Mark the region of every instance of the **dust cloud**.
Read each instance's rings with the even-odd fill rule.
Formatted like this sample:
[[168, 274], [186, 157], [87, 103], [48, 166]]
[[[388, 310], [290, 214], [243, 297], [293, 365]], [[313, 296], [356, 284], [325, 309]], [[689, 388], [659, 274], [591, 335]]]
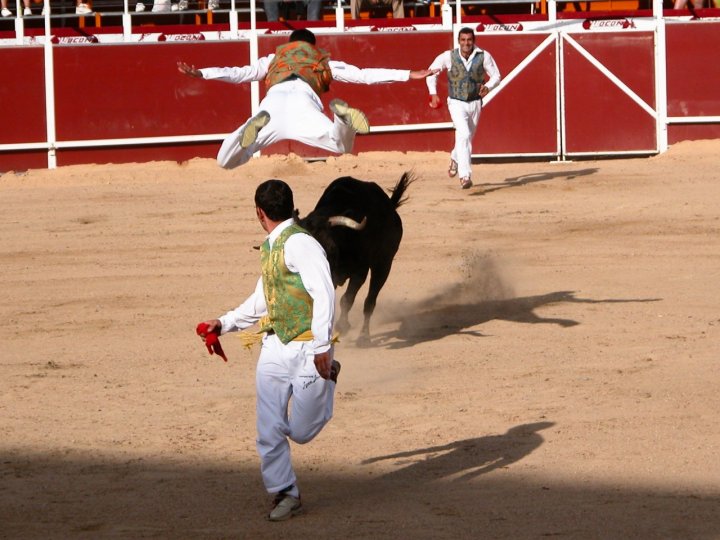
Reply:
[[396, 346], [408, 346], [420, 341], [439, 339], [445, 335], [460, 332], [481, 322], [492, 316], [488, 312], [486, 305], [513, 298], [515, 291], [508, 276], [509, 272], [506, 265], [493, 254], [485, 252], [469, 252], [462, 256], [455, 282], [441, 286], [429, 296], [412, 303], [399, 302], [389, 306], [387, 302], [379, 302], [375, 314], [373, 327], [382, 324], [399, 324], [397, 329], [378, 334], [378, 345], [394, 342]]
[[464, 255], [460, 267], [460, 277], [457, 283], [447, 286], [433, 296], [418, 303], [414, 310], [422, 311], [443, 306], [474, 304], [486, 301], [504, 300], [514, 297], [514, 289], [509, 282], [497, 258], [490, 253], [482, 252], [471, 252]]

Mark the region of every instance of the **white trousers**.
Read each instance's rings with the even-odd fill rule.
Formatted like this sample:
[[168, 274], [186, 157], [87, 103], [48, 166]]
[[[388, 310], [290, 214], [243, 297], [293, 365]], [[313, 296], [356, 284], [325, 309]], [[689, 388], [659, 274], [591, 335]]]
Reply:
[[472, 178], [471, 164], [472, 142], [478, 126], [482, 107], [482, 100], [478, 100], [469, 102], [448, 98], [447, 101], [448, 108], [455, 130], [455, 145], [451, 153], [451, 157], [458, 165], [458, 176], [461, 178]]
[[230, 169], [247, 163], [254, 153], [276, 142], [284, 140], [293, 140], [331, 152], [340, 154], [352, 151], [356, 132], [347, 124], [335, 116], [333, 122], [324, 114], [321, 100], [304, 81], [298, 79], [273, 85], [259, 105], [259, 110], [269, 112], [270, 122], [261, 129], [256, 142], [243, 150], [240, 146], [240, 135], [250, 120], [238, 128], [224, 140], [218, 153], [217, 160], [221, 167]]
[[332, 417], [335, 383], [320, 377], [314, 365], [314, 355], [310, 349], [310, 342], [293, 341], [284, 346], [275, 334], [264, 337], [256, 373], [257, 411], [257, 448], [261, 461], [261, 471], [264, 484], [269, 493], [276, 493], [296, 483], [297, 479], [292, 467], [289, 440], [301, 444], [307, 443], [317, 435]]

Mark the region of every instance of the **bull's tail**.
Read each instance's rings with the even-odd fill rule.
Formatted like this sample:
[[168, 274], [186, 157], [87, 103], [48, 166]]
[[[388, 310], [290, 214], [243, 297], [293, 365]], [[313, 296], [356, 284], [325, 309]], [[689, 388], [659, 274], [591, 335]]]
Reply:
[[402, 198], [408, 186], [417, 179], [416, 175], [412, 172], [405, 172], [393, 189], [389, 190], [392, 192], [391, 201], [396, 209], [407, 201], [408, 197]]

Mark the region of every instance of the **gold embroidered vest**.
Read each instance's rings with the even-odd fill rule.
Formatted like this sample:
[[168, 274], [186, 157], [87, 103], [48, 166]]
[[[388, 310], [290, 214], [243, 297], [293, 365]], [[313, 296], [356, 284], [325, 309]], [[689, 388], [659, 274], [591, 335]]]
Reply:
[[284, 256], [284, 244], [291, 235], [299, 233], [309, 233], [295, 223], [282, 231], [270, 248], [268, 239], [261, 245], [261, 262], [264, 291], [268, 312], [259, 322], [261, 332], [274, 331], [285, 345], [304, 333], [310, 331], [312, 322], [313, 301], [303, 285], [300, 274], [291, 272], [286, 266]]

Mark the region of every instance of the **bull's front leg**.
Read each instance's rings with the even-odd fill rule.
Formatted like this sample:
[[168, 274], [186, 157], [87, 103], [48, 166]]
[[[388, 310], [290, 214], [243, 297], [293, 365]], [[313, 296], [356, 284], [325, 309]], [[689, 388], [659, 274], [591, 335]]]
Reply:
[[370, 272], [371, 275], [368, 294], [364, 303], [364, 307], [363, 311], [364, 317], [364, 321], [362, 329], [357, 341], [358, 346], [371, 346], [370, 332], [369, 328], [370, 324], [370, 320], [375, 309], [377, 298], [379, 293], [386, 281], [392, 266], [392, 255], [381, 264], [374, 266]]
[[367, 270], [363, 273], [351, 276], [345, 293], [343, 295], [340, 302], [341, 312], [335, 326], [338, 331], [342, 334], [348, 331], [350, 327], [349, 318], [349, 313], [354, 303], [357, 294], [364, 282], [367, 276]]

